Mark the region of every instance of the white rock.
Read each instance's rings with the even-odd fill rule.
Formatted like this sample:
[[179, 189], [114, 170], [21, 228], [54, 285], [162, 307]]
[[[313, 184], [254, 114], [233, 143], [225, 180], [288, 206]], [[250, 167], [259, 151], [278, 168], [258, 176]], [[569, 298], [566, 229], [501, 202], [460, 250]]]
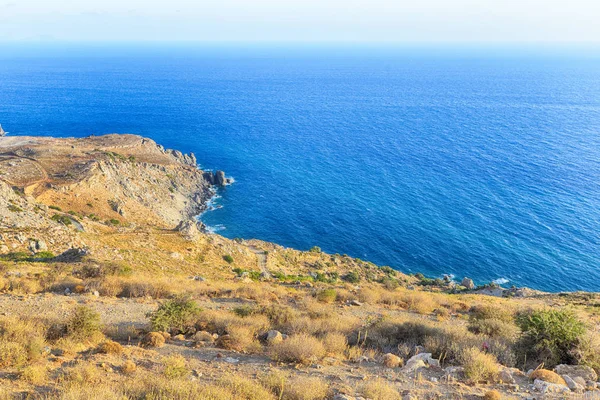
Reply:
[[411, 358], [401, 370], [402, 372], [407, 374], [415, 371], [421, 368], [423, 368], [427, 367], [427, 365], [424, 361], [420, 359], [414, 360]]
[[544, 394], [549, 393], [570, 393], [570, 389], [566, 386], [561, 384], [557, 384], [551, 383], [536, 379], [534, 382], [534, 389], [535, 389]]

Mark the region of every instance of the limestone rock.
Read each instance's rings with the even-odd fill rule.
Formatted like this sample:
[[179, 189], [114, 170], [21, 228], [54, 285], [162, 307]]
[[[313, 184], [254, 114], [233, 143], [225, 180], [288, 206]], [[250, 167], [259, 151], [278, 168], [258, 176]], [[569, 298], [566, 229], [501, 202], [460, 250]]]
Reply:
[[538, 379], [534, 380], [534, 389], [544, 394], [551, 393], [567, 394], [570, 393], [570, 389], [566, 386], [561, 384], [556, 384], [548, 382]]
[[570, 376], [566, 375], [562, 375], [562, 377], [571, 391], [579, 393], [583, 392], [585, 390], [585, 386], [581, 385], [572, 379]]
[[462, 279], [461, 285], [464, 287], [470, 290], [471, 290], [475, 289], [475, 285], [472, 279], [466, 277]]
[[567, 375], [572, 378], [581, 377], [585, 380], [597, 381], [598, 377], [597, 373], [591, 367], [582, 365], [569, 365], [561, 364], [555, 367], [554, 372], [560, 375]]
[[276, 330], [269, 330], [266, 335], [265, 341], [269, 344], [272, 345], [277, 344], [283, 341], [284, 339], [282, 333]]
[[416, 359], [410, 358], [407, 362], [405, 366], [401, 369], [402, 372], [408, 374], [417, 371], [418, 369], [427, 367], [426, 363], [423, 360], [419, 359], [414, 360]]

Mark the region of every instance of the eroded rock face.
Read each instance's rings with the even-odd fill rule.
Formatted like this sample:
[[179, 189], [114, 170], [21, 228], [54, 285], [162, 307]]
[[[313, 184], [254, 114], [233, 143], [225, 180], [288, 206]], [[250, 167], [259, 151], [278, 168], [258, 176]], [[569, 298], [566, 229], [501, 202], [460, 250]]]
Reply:
[[470, 290], [471, 290], [475, 289], [475, 285], [472, 279], [466, 277], [462, 279], [461, 285], [464, 287]]

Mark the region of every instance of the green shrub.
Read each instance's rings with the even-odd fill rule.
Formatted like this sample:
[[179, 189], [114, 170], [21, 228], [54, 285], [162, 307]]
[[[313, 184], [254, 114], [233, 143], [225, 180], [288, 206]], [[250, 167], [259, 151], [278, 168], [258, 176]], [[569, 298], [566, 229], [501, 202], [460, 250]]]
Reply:
[[166, 378], [171, 379], [183, 378], [189, 374], [189, 370], [186, 365], [186, 361], [184, 357], [180, 355], [173, 355], [163, 359], [164, 369], [163, 373]]
[[58, 211], [62, 211], [63, 210], [59, 207], [54, 205], [50, 205], [52, 206], [49, 206], [49, 210], [50, 209]]
[[234, 260], [232, 256], [230, 255], [224, 255], [223, 258], [223, 260], [230, 264], [234, 262]]
[[256, 308], [250, 305], [241, 305], [243, 306], [236, 307], [232, 310], [235, 314], [241, 317], [247, 317], [256, 313]]
[[187, 297], [179, 297], [162, 303], [156, 311], [150, 314], [150, 320], [153, 330], [160, 331], [167, 331], [173, 333], [185, 332], [189, 326], [193, 326], [199, 314], [202, 310], [193, 300]]
[[333, 289], [326, 289], [319, 291], [316, 296], [318, 301], [326, 303], [332, 303], [336, 300], [337, 296], [337, 292]]
[[51, 217], [51, 219], [54, 221], [62, 224], [67, 226], [72, 224], [72, 222], [71, 218], [64, 215], [56, 214]]
[[314, 253], [320, 253], [322, 252], [321, 248], [317, 246], [313, 246], [309, 251], [309, 252]]
[[66, 327], [68, 335], [78, 339], [87, 339], [97, 332], [99, 332], [101, 327], [100, 322], [100, 315], [93, 310], [85, 306], [80, 306], [75, 309], [73, 315], [68, 319]]
[[547, 309], [533, 311], [519, 315], [516, 320], [523, 333], [519, 346], [521, 350], [519, 353], [525, 356], [527, 361], [531, 361], [537, 364], [543, 362], [546, 367], [553, 367], [560, 363], [570, 364], [575, 361], [572, 353], [575, 349], [586, 332], [585, 326], [570, 309]]
[[355, 271], [351, 271], [343, 277], [344, 280], [350, 283], [358, 283], [360, 282], [360, 278], [359, 274]]
[[20, 207], [10, 204], [12, 205], [8, 205], [8, 209], [9, 211], [18, 213], [23, 211]]

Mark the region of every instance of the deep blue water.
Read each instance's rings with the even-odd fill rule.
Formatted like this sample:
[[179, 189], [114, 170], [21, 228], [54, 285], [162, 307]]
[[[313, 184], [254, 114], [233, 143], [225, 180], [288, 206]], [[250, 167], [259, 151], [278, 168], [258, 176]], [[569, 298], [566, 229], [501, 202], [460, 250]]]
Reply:
[[144, 134], [171, 148], [195, 152], [203, 168], [224, 170], [237, 181], [221, 192], [217, 203], [224, 207], [203, 215], [204, 221], [227, 237], [258, 238], [301, 249], [318, 245], [330, 253], [344, 253], [402, 270], [436, 276], [447, 273], [472, 277], [478, 284], [505, 277], [512, 284], [553, 291], [582, 289], [600, 292], [600, 58], [597, 53], [514, 49], [457, 49], [329, 46], [261, 47], [170, 46], [32, 46], [0, 45], [0, 121], [11, 134], [73, 136], [118, 132]]

